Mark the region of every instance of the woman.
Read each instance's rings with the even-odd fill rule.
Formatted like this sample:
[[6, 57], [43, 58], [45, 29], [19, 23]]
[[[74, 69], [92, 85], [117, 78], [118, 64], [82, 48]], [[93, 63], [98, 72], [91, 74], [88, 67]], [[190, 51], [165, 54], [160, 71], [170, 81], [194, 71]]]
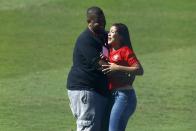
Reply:
[[108, 35], [108, 43], [110, 47], [109, 56], [109, 61], [110, 61], [108, 65], [103, 65], [103, 69], [102, 71], [107, 74], [108, 74], [109, 78], [109, 88], [112, 93], [112, 99], [113, 103], [110, 116], [109, 129], [109, 131], [125, 131], [126, 126], [129, 118], [134, 112], [136, 108], [136, 97], [135, 92], [132, 86], [133, 82], [135, 78], [135, 75], [143, 75], [143, 69], [134, 52], [131, 43], [128, 29], [126, 25], [119, 23], [115, 23], [117, 24], [113, 24]]

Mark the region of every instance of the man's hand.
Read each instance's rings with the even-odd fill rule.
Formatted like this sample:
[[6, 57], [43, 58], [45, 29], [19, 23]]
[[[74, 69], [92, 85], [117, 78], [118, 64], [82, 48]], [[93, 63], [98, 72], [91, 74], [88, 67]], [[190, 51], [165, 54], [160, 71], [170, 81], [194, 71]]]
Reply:
[[100, 53], [100, 57], [103, 61], [104, 60], [108, 62], [109, 60], [104, 54]]
[[103, 66], [101, 65], [108, 65], [108, 61], [109, 61], [107, 57], [105, 57], [101, 52], [100, 54], [100, 58], [101, 58], [98, 63], [100, 66], [99, 70], [101, 70], [102, 72]]

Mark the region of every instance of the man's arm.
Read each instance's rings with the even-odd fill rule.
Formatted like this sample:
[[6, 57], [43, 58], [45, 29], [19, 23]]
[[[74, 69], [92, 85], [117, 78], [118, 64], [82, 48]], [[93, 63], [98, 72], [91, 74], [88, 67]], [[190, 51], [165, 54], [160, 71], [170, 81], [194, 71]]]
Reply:
[[80, 50], [82, 54], [85, 58], [87, 60], [87, 64], [94, 67], [94, 68], [99, 69], [103, 66], [102, 65], [108, 64], [107, 63], [106, 61], [101, 59], [100, 54], [101, 51], [99, 50], [99, 46], [98, 44], [100, 43], [94, 43], [94, 41], [92, 40], [86, 40], [81, 43], [80, 44], [79, 50]]

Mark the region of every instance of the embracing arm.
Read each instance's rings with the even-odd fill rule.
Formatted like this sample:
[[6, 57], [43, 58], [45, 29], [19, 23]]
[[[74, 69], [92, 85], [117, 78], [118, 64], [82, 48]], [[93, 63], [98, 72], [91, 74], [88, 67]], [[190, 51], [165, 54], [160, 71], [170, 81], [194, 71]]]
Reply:
[[79, 49], [79, 50], [82, 54], [84, 57], [86, 61], [86, 64], [91, 67], [95, 69], [101, 70], [99, 69], [103, 66], [101, 65], [106, 65], [107, 63], [107, 61], [103, 59], [101, 59], [100, 54], [99, 45], [100, 47], [99, 43], [97, 43], [93, 40], [91, 38], [87, 39], [88, 38], [84, 39], [82, 41], [81, 40], [79, 45], [78, 43]]
[[111, 63], [110, 67], [109, 67], [111, 71], [116, 71], [114, 70], [128, 73], [135, 75], [143, 75], [144, 71], [143, 72], [143, 68], [140, 63], [132, 49], [128, 48], [124, 48], [124, 50], [122, 50], [121, 55], [123, 59], [123, 60], [127, 62], [127, 66], [119, 65], [112, 63]]
[[104, 69], [102, 71], [107, 74], [108, 73], [115, 71], [119, 71], [129, 73], [136, 75], [143, 75], [144, 71], [143, 70], [143, 66], [142, 68], [141, 64], [135, 64], [131, 66], [126, 66], [118, 65], [114, 63], [109, 63], [109, 65], [102, 65], [102, 66]]

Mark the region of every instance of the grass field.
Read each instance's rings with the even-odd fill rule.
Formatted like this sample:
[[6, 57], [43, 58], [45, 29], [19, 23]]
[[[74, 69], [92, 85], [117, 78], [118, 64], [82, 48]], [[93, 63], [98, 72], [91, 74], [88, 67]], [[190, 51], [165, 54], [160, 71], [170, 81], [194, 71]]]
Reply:
[[75, 122], [69, 108], [69, 103], [66, 92], [66, 78], [72, 62], [72, 53], [75, 39], [86, 26], [85, 17], [85, 12], [88, 7], [94, 5], [100, 6], [104, 10], [107, 20], [107, 30], [113, 22], [121, 22], [127, 24], [130, 30], [134, 49], [144, 68], [145, 72], [144, 77], [138, 77], [134, 84], [138, 98], [138, 104], [136, 112], [128, 124], [127, 131], [196, 131], [196, 64], [196, 21], [196, 2], [193, 0], [119, 0], [112, 1], [96, 0], [75, 1], [63, 0], [0, 0], [0, 131], [68, 131], [75, 130]]

